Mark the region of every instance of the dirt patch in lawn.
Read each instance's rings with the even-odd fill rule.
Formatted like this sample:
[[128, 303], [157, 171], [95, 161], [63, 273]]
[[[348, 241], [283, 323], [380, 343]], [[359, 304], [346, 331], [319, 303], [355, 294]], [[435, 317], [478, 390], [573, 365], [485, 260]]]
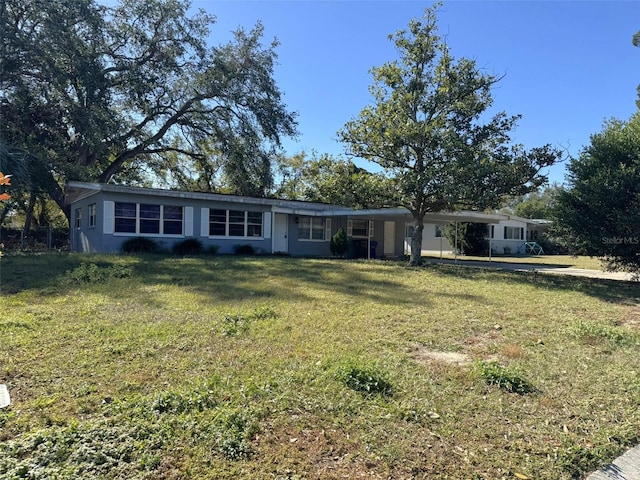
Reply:
[[414, 358], [420, 363], [427, 363], [436, 362], [462, 366], [470, 365], [476, 360], [493, 361], [497, 360], [497, 355], [494, 353], [500, 349], [496, 346], [501, 343], [503, 339], [500, 326], [496, 326], [490, 330], [473, 336], [466, 339], [462, 342], [462, 351], [458, 352], [432, 350], [425, 346], [416, 346], [412, 352]]
[[622, 320], [621, 325], [638, 330], [640, 330], [640, 303], [630, 308]]
[[416, 360], [421, 363], [439, 362], [463, 366], [471, 364], [473, 360], [471, 356], [465, 353], [437, 351], [430, 350], [425, 347], [419, 347], [414, 350], [413, 355]]

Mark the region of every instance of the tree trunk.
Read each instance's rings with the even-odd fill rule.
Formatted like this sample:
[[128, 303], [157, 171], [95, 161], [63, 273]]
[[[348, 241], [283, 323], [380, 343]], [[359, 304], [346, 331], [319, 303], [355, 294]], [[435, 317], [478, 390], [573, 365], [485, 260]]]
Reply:
[[35, 204], [37, 199], [36, 194], [32, 192], [30, 195], [29, 202], [25, 212], [25, 220], [23, 228], [23, 233], [25, 239], [30, 232], [33, 219], [33, 215]]
[[423, 222], [424, 216], [419, 214], [420, 213], [413, 212], [413, 233], [411, 239], [411, 246], [410, 265], [414, 266], [418, 266], [422, 264], [421, 251], [423, 232], [424, 227]]

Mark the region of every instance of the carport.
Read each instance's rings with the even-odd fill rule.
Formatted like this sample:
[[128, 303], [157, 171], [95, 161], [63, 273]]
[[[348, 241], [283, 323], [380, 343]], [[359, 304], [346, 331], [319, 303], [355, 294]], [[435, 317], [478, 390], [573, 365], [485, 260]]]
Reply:
[[[367, 251], [366, 258], [372, 258], [373, 222], [378, 221], [385, 222], [385, 230], [387, 223], [395, 222], [394, 238], [399, 236], [399, 228], [404, 238], [405, 224], [413, 221], [413, 217], [407, 208], [394, 208], [357, 210], [346, 209], [342, 210], [335, 210], [319, 212], [318, 214], [334, 217], [346, 217], [348, 225], [355, 221], [366, 221], [367, 235], [366, 233]], [[444, 225], [461, 223], [465, 222], [491, 224], [510, 219], [508, 215], [500, 214], [490, 214], [472, 211], [460, 211], [456, 212], [427, 213], [422, 223], [427, 224]], [[458, 242], [456, 237], [454, 248], [454, 254], [457, 262], [457, 248]], [[383, 249], [385, 248], [386, 234], [383, 238]], [[489, 239], [491, 251], [491, 237]], [[442, 258], [442, 244], [440, 254]], [[350, 232], [346, 234], [351, 237]]]

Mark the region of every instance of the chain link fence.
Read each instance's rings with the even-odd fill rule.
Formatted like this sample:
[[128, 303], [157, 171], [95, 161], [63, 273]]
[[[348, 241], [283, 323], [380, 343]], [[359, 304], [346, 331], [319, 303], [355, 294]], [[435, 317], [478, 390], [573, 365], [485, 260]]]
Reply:
[[59, 251], [64, 250], [69, 250], [69, 232], [67, 228], [39, 227], [26, 233], [21, 229], [0, 226], [0, 243], [4, 252], [19, 251], [30, 251], [39, 252], [55, 250]]

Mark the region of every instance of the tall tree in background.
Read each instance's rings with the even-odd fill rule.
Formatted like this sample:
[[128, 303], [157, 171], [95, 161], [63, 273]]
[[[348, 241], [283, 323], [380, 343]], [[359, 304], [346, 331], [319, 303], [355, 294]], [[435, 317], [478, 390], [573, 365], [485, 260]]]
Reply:
[[420, 258], [424, 215], [429, 212], [451, 211], [463, 208], [480, 209], [497, 206], [504, 195], [522, 195], [546, 182], [546, 177], [540, 173], [542, 169], [556, 163], [561, 153], [547, 145], [527, 152], [521, 145], [510, 145], [509, 133], [519, 118], [500, 113], [483, 122], [492, 103], [491, 88], [499, 79], [481, 72], [474, 61], [464, 58], [456, 61], [452, 57], [445, 42], [437, 34], [436, 7], [426, 9], [423, 20], [412, 20], [407, 28], [388, 37], [396, 44], [400, 59], [372, 69], [374, 85], [369, 88], [375, 103], [364, 108], [357, 119], [348, 122], [338, 135], [347, 145], [348, 154], [375, 162], [383, 167], [397, 194], [397, 204], [406, 207], [413, 216], [414, 233], [411, 240], [411, 264], [421, 264]]
[[564, 238], [566, 246], [575, 252], [604, 258], [610, 268], [640, 272], [640, 113], [636, 113], [629, 121], [610, 120], [606, 123], [602, 132], [591, 136], [590, 145], [584, 148], [579, 157], [571, 161], [568, 167], [568, 183], [566, 191], [560, 193], [556, 207], [557, 229]]
[[278, 165], [278, 172], [281, 182], [275, 191], [275, 196], [290, 199], [329, 203], [346, 206], [358, 209], [377, 208], [393, 206], [394, 197], [389, 193], [388, 180], [382, 175], [369, 172], [355, 165], [352, 161], [334, 157], [324, 154], [317, 157], [314, 153], [311, 158], [307, 158], [305, 152], [289, 158], [280, 158]]
[[501, 210], [507, 213], [530, 219], [545, 219], [552, 220], [554, 215], [554, 208], [558, 197], [563, 188], [561, 184], [554, 183], [554, 184], [545, 186], [541, 189], [529, 193], [523, 196], [510, 198]]
[[230, 190], [241, 194], [266, 195], [272, 186], [269, 159], [278, 148], [282, 137], [296, 135], [295, 115], [287, 111], [273, 77], [276, 41], [265, 47], [261, 43], [263, 28], [259, 23], [250, 31], [238, 30], [230, 43], [217, 47], [209, 47], [206, 42], [215, 18], [204, 13], [188, 14], [190, 3], [184, 0], [122, 0], [114, 7], [101, 6], [92, 0], [3, 0], [0, 22], [3, 41], [0, 53], [0, 98], [2, 143], [26, 151], [46, 178], [43, 182], [49, 195], [64, 209], [63, 183], [68, 180], [136, 182], [162, 177], [171, 182], [179, 164], [195, 177], [204, 176], [221, 166]]

